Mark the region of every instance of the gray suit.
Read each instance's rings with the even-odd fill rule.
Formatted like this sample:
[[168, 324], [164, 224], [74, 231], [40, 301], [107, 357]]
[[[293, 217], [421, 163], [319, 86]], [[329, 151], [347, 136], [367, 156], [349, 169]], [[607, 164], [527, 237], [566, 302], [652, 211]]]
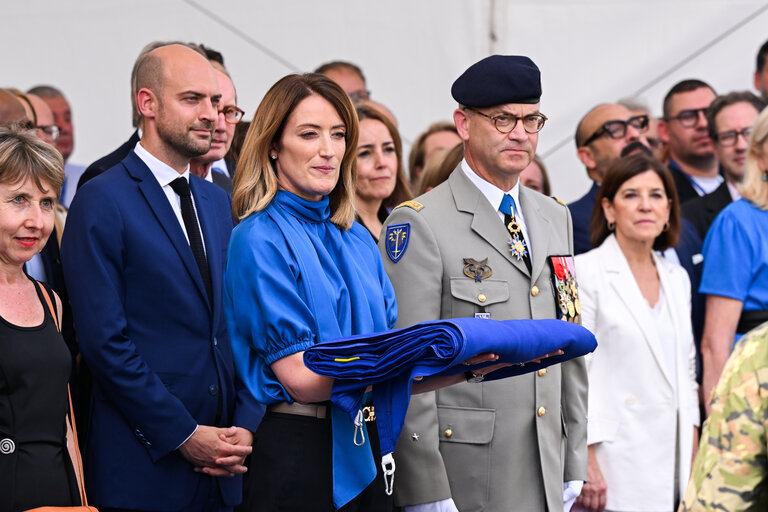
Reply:
[[[452, 497], [461, 511], [562, 511], [563, 481], [586, 480], [586, 420], [587, 378], [584, 360], [580, 358], [540, 372], [494, 382], [461, 384], [413, 397], [395, 454], [397, 467], [395, 491], [399, 505], [409, 505], [430, 502]], [[522, 187], [519, 196], [531, 244], [533, 280], [523, 261], [516, 261], [508, 247], [509, 235], [493, 207], [458, 166], [446, 182], [418, 199], [424, 208], [397, 207], [387, 219], [380, 243], [385, 266], [396, 290], [399, 314], [397, 328], [440, 318], [470, 317], [479, 312], [489, 312], [492, 319], [554, 318], [556, 304], [548, 256], [572, 255], [572, 230], [569, 210], [554, 200]], [[386, 225], [410, 223], [410, 239], [405, 253], [395, 264], [386, 254], [385, 241]], [[487, 259], [493, 274], [479, 282], [464, 275], [464, 258]]]

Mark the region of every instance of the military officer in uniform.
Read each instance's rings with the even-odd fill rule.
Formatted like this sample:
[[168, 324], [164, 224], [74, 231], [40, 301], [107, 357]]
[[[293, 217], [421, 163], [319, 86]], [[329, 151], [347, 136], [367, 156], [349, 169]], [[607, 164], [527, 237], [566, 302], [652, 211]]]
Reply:
[[[501, 320], [559, 318], [578, 322], [577, 290], [571, 257], [573, 250], [571, 216], [564, 204], [519, 185], [519, 174], [532, 161], [539, 133], [547, 118], [538, 110], [541, 91], [539, 68], [527, 57], [493, 55], [472, 65], [453, 83], [452, 96], [460, 104], [453, 117], [464, 146], [464, 158], [446, 182], [426, 194], [397, 207], [388, 218], [380, 242], [385, 267], [396, 291], [399, 314], [397, 328], [439, 318], [476, 317]], [[536, 373], [485, 383], [468, 372], [468, 382], [412, 397], [406, 421], [395, 454], [397, 468], [396, 499], [407, 511], [560, 511], [569, 508], [581, 489], [587, 470], [586, 423], [587, 376], [583, 357]], [[552, 274], [570, 271], [568, 290]]]

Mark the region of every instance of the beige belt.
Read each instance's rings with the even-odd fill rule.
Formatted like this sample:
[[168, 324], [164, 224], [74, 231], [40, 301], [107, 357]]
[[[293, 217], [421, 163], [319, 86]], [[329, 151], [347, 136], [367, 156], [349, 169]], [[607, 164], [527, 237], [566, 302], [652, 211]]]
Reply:
[[292, 403], [284, 402], [279, 403], [268, 406], [268, 411], [286, 414], [290, 414], [324, 419], [328, 417], [327, 405], [302, 404], [295, 402]]

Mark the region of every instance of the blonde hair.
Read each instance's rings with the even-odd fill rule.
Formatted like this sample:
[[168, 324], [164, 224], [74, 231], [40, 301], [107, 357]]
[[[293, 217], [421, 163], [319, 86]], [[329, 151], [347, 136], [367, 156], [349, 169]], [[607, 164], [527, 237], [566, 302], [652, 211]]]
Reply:
[[739, 190], [743, 198], [749, 201], [757, 207], [763, 210], [768, 210], [768, 182], [763, 181], [763, 177], [766, 173], [766, 169], [762, 168], [757, 159], [761, 156], [763, 160], [763, 165], [768, 165], [768, 151], [764, 151], [763, 146], [768, 138], [768, 108], [765, 108], [759, 115], [754, 125], [749, 142], [749, 147], [746, 158], [744, 168], [744, 178]]
[[65, 179], [63, 158], [56, 148], [40, 139], [33, 130], [27, 129], [23, 123], [16, 122], [0, 127], [0, 184], [14, 184], [29, 179], [43, 192], [44, 182], [52, 187], [56, 197], [60, 197], [61, 189]]
[[314, 94], [321, 96], [335, 108], [346, 128], [345, 151], [341, 164], [339, 180], [329, 196], [332, 223], [345, 230], [350, 228], [355, 217], [354, 200], [356, 181], [355, 160], [359, 134], [359, 125], [354, 108], [347, 94], [333, 81], [321, 74], [310, 73], [301, 75], [295, 74], [286, 76], [273, 85], [264, 97], [257, 109], [246, 136], [233, 183], [234, 190], [232, 204], [234, 215], [240, 220], [255, 212], [263, 210], [270, 204], [280, 187], [275, 164], [269, 157], [270, 149], [279, 148], [286, 121], [301, 101]]

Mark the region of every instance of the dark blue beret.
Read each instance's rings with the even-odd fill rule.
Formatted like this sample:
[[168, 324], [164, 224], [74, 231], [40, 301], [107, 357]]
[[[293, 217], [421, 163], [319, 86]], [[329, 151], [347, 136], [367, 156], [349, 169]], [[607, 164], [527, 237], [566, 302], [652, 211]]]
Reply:
[[530, 58], [523, 56], [492, 55], [479, 61], [468, 68], [452, 85], [451, 92], [453, 97], [459, 104], [470, 107], [482, 108], [511, 103], [534, 104], [540, 102], [541, 90], [540, 70]]

